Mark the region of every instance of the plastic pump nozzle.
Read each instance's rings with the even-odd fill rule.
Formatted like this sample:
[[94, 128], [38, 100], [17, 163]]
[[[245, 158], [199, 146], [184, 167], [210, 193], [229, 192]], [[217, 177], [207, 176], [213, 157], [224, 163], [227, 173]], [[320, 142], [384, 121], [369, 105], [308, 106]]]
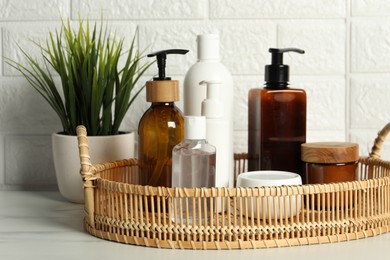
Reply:
[[152, 57], [156, 56], [158, 68], [159, 73], [157, 78], [154, 78], [154, 80], [171, 80], [171, 78], [165, 76], [165, 71], [167, 55], [170, 54], [177, 54], [184, 55], [190, 50], [180, 49], [169, 49], [167, 50], [163, 50], [148, 54], [147, 57]]
[[282, 49], [270, 48], [269, 51], [272, 55], [272, 57], [271, 64], [265, 66], [265, 80], [267, 84], [278, 83], [283, 85], [287, 85], [289, 80], [289, 66], [284, 64], [283, 63], [283, 54], [286, 52], [296, 52], [301, 54], [306, 53], [302, 50], [297, 48], [288, 48]]
[[224, 114], [222, 101], [220, 99], [220, 90], [222, 83], [220, 80], [204, 80], [199, 83], [199, 85], [207, 85], [207, 94], [206, 99], [202, 101], [202, 103], [201, 112], [202, 116], [206, 116], [208, 118], [219, 118], [223, 117]]

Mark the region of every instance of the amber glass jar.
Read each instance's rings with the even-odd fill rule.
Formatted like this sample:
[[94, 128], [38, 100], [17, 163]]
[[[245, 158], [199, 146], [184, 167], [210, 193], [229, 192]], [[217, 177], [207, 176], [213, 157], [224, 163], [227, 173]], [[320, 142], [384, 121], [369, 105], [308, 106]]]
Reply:
[[306, 179], [308, 184], [314, 184], [338, 182], [354, 181], [357, 179], [358, 169], [359, 149], [358, 144], [342, 142], [323, 142], [319, 143], [306, 143], [301, 145], [301, 158], [305, 165], [305, 171]]

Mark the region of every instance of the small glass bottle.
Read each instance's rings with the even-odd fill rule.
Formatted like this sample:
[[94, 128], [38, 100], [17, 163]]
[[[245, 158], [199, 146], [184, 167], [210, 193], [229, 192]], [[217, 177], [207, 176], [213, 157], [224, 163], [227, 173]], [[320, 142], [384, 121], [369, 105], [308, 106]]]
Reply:
[[[206, 142], [206, 118], [201, 116], [184, 116], [184, 140], [179, 144], [174, 147], [172, 154], [172, 187], [194, 188], [211, 187], [215, 187], [216, 155], [216, 148]], [[174, 208], [172, 210], [172, 220], [178, 224], [199, 224], [205, 220], [205, 211], [209, 219], [211, 210], [209, 199], [194, 200], [183, 198], [175, 198], [172, 204]], [[182, 205], [179, 213], [178, 209], [178, 204]], [[201, 211], [201, 215], [197, 213]]]

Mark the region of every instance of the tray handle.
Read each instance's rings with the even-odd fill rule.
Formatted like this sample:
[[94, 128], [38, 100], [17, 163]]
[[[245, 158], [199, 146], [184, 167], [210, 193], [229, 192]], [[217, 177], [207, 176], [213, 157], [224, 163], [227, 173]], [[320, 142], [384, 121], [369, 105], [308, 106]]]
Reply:
[[369, 155], [371, 158], [378, 159], [380, 158], [380, 154], [382, 147], [383, 144], [387, 136], [390, 132], [390, 123], [388, 123], [383, 129], [378, 132], [378, 136], [376, 138], [374, 142], [374, 144]]
[[84, 183], [84, 189], [85, 211], [85, 217], [88, 224], [94, 227], [94, 191], [93, 180], [96, 179], [91, 172], [92, 166], [89, 151], [87, 135], [87, 131], [85, 126], [81, 125], [76, 128], [77, 137], [78, 141], [79, 154], [81, 167], [80, 169], [80, 173]]

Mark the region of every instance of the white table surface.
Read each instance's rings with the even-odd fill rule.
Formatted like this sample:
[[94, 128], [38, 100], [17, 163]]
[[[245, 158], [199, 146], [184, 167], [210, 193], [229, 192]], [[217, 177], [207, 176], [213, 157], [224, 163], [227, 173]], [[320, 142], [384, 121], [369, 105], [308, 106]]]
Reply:
[[102, 259], [106, 260], [127, 259], [137, 260], [144, 259], [174, 260], [178, 259], [195, 260], [210, 259], [214, 260], [221, 259], [225, 260], [232, 259], [284, 259], [293, 260], [316, 259], [314, 260], [328, 259], [390, 259], [390, 234], [384, 234], [374, 237], [352, 241], [329, 244], [302, 246], [284, 248], [236, 250], [224, 250], [220, 251], [212, 250], [205, 251], [160, 249], [127, 245], [96, 238], [86, 233], [83, 228], [83, 205], [66, 202], [58, 192], [36, 192], [0, 191], [0, 260], [27, 259], [31, 260], [56, 259], [88, 259], [95, 260]]

